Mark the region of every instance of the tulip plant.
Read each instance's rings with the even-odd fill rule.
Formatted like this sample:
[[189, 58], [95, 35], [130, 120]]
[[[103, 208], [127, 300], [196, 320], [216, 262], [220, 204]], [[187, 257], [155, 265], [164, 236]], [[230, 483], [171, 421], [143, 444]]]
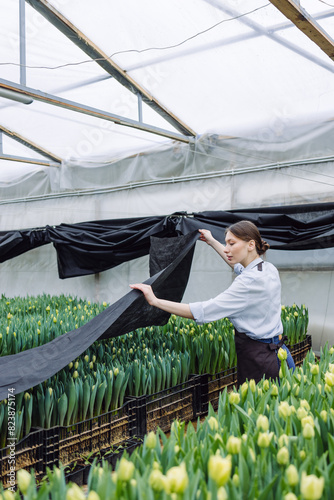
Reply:
[[[16, 414], [15, 429], [17, 441], [30, 432], [31, 427], [49, 428], [56, 425], [67, 426], [122, 406], [125, 396], [151, 394], [185, 382], [190, 374], [217, 373], [236, 366], [236, 357], [233, 325], [226, 319], [200, 326], [194, 322], [172, 315], [166, 326], [142, 328], [113, 339], [97, 341], [79, 357], [51, 378], [29, 390], [16, 396]], [[56, 297], [43, 295], [38, 297], [16, 298], [9, 299], [4, 296], [0, 297], [0, 355], [5, 356], [41, 345], [86, 323], [106, 308], [108, 304], [92, 304], [88, 301], [63, 295]], [[303, 340], [307, 332], [308, 314], [306, 307], [282, 307], [282, 322], [288, 325], [285, 330], [292, 342]], [[7, 422], [7, 400], [0, 402], [0, 449], [6, 445]]]
[[129, 456], [125, 452], [113, 471], [107, 462], [91, 465], [86, 492], [73, 483], [66, 484], [63, 469], [49, 470], [38, 491], [33, 475], [25, 471], [18, 471], [19, 492], [0, 493], [5, 500], [18, 499], [21, 493], [24, 500], [47, 500], [52, 499], [81, 500], [129, 500], [141, 498], [153, 500], [206, 500], [210, 498], [220, 500], [230, 499], [235, 500], [317, 500], [334, 498], [334, 348], [325, 346], [318, 361], [310, 350], [302, 365], [293, 372], [286, 365], [284, 349], [279, 352], [281, 363], [280, 383], [264, 379], [257, 384], [252, 380], [246, 382], [237, 390], [229, 392], [225, 389], [221, 394], [217, 414], [210, 406], [208, 416], [202, 421], [198, 420], [196, 427], [174, 420], [169, 437], [159, 430], [146, 435], [143, 443]]

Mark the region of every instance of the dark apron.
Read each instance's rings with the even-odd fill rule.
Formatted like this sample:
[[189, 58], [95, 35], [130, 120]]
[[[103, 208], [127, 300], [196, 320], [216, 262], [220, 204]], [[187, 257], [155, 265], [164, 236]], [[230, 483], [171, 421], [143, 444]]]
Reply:
[[237, 358], [237, 381], [238, 387], [247, 380], [254, 379], [257, 384], [262, 378], [262, 377], [274, 379], [279, 378], [279, 366], [277, 356], [278, 349], [283, 345], [284, 341], [283, 339], [278, 343], [264, 343], [250, 338], [245, 333], [241, 333], [235, 330], [235, 342]]
[[[284, 341], [283, 339], [277, 343], [266, 343], [252, 339], [244, 333], [241, 333], [235, 330], [235, 342], [237, 358], [237, 385], [239, 386], [247, 380], [254, 379], [257, 384], [262, 378], [262, 377], [274, 379], [279, 378], [279, 365], [277, 355], [278, 349], [283, 345]], [[262, 261], [257, 265], [258, 271], [262, 272]]]

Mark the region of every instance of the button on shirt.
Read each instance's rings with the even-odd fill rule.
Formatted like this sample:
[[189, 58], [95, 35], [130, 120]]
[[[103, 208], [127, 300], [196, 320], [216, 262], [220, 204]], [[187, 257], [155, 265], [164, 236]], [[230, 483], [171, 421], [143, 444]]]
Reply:
[[[270, 262], [264, 262], [259, 258], [253, 261], [245, 268], [240, 264], [234, 265], [234, 271], [238, 275], [228, 289], [209, 301], [189, 303], [190, 309], [196, 322], [200, 324], [206, 323], [227, 317], [238, 331], [245, 334], [254, 339], [267, 339], [283, 333], [281, 318], [281, 285], [278, 271]], [[257, 267], [262, 261], [262, 272]]]

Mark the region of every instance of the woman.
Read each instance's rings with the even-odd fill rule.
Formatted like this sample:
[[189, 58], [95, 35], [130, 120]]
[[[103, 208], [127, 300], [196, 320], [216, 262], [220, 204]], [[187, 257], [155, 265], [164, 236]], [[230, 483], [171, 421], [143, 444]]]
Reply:
[[[237, 356], [237, 368], [238, 386], [246, 380], [254, 379], [257, 383], [263, 376], [274, 379], [279, 377], [279, 363], [277, 357], [277, 350], [284, 343], [279, 339], [283, 332], [283, 328], [281, 320], [281, 285], [278, 271], [271, 263], [265, 262], [262, 258], [269, 246], [262, 238], [256, 226], [248, 221], [239, 221], [225, 230], [225, 246], [214, 238], [209, 230], [200, 229], [200, 239], [213, 248], [234, 270], [237, 276], [228, 289], [214, 298], [206, 301], [187, 304], [175, 302], [157, 298], [149, 285], [143, 284], [130, 285], [131, 287], [142, 291], [149, 304], [175, 315], [195, 320], [199, 324], [211, 322], [225, 317], [229, 318], [235, 328], [235, 340]], [[294, 368], [293, 361], [288, 349], [284, 346], [288, 353], [288, 366]]]

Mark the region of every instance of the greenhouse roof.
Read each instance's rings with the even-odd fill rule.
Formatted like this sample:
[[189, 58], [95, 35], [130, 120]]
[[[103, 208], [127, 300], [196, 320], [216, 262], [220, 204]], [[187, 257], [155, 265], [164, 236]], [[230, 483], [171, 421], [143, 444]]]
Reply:
[[[172, 141], [190, 142], [205, 134], [214, 134], [220, 137], [254, 137], [260, 141], [273, 136], [279, 141], [286, 127], [332, 121], [334, 114], [334, 47], [334, 4], [320, 0], [287, 1], [241, 0], [185, 0], [181, 1], [127, 0], [120, 2], [105, 0], [93, 2], [86, 0], [19, 0], [3, 2], [0, 23], [1, 50], [0, 63], [0, 181], [28, 172], [37, 165], [56, 167], [64, 160], [72, 159], [117, 158], [152, 149]], [[25, 103], [11, 100], [18, 95]]]

